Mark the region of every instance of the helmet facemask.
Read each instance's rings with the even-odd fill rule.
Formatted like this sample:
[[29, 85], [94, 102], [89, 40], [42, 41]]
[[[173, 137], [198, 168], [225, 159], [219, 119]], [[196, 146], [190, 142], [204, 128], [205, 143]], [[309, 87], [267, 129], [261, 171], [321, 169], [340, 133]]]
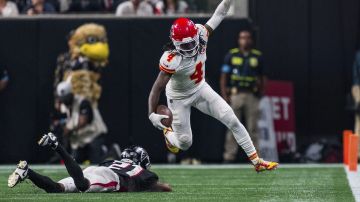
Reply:
[[172, 39], [172, 40], [177, 52], [183, 56], [189, 58], [193, 57], [198, 53], [199, 47], [199, 36], [197, 33], [196, 36], [194, 38], [188, 37], [189, 38], [185, 38], [181, 41], [179, 41]]

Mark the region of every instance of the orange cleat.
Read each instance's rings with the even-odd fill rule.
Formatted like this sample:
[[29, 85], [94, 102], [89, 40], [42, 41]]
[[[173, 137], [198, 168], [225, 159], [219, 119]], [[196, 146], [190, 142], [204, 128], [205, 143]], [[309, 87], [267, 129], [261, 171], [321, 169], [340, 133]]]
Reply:
[[270, 171], [275, 170], [278, 166], [279, 164], [277, 162], [273, 162], [262, 160], [264, 159], [259, 159], [258, 163], [255, 166], [256, 173], [257, 172]]

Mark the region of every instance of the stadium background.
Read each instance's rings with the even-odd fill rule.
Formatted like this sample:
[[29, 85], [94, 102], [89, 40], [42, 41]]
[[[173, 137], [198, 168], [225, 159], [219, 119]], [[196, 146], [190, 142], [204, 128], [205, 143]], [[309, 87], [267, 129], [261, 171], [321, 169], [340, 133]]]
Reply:
[[[9, 19], [0, 19], [0, 59], [8, 68], [12, 79], [8, 89], [0, 96], [0, 131], [2, 139], [0, 143], [0, 163], [13, 163], [20, 159], [26, 159], [33, 162], [43, 162], [49, 157], [35, 146], [37, 138], [48, 129], [52, 95], [52, 82], [57, 54], [67, 50], [65, 37], [68, 31], [85, 22], [98, 22], [105, 25], [108, 30], [111, 52], [110, 65], [104, 72], [103, 86], [104, 90], [100, 105], [105, 120], [110, 130], [107, 141], [117, 141], [122, 146], [137, 143], [147, 148], [154, 162], [165, 162], [166, 154], [162, 138], [147, 119], [147, 96], [158, 71], [157, 67], [162, 45], [167, 42], [170, 24], [174, 19], [154, 18], [149, 19], [137, 18], [122, 19], [113, 17], [90, 16], [84, 17], [59, 16], [50, 18], [44, 17]], [[214, 88], [218, 90], [218, 80], [223, 57], [227, 50], [235, 46], [237, 32], [251, 23], [257, 28], [258, 47], [263, 50], [270, 79], [294, 81], [295, 90], [297, 137], [298, 145], [304, 144], [308, 141], [324, 137], [330, 139], [340, 139], [342, 130], [353, 126], [352, 114], [345, 110], [346, 96], [350, 90], [353, 58], [358, 42], [360, 17], [360, 3], [355, 0], [319, 0], [313, 1], [295, 0], [291, 1], [281, 0], [274, 1], [256, 0], [250, 4], [252, 21], [233, 18], [226, 20], [216, 32], [209, 44], [207, 71], [207, 79]], [[224, 135], [225, 128], [218, 122], [206, 116], [194, 112], [192, 121], [195, 137], [192, 153], [204, 160], [218, 163], [222, 158]], [[194, 18], [195, 22], [205, 22], [206, 18]]]

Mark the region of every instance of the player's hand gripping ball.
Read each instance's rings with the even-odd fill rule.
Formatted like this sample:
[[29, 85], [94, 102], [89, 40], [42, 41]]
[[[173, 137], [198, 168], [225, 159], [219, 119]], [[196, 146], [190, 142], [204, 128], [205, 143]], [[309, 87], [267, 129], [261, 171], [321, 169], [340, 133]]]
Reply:
[[171, 111], [167, 106], [163, 105], [159, 105], [157, 108], [156, 113], [161, 115], [165, 115], [169, 117], [169, 118], [162, 119], [161, 122], [164, 126], [169, 127], [171, 127], [173, 119], [173, 115]]

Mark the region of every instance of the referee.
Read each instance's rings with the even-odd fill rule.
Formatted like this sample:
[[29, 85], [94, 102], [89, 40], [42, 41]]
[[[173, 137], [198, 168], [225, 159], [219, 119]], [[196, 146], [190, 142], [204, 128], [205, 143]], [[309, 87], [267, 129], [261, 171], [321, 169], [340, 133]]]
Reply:
[[[259, 111], [258, 107], [259, 103], [259, 98], [262, 94], [266, 78], [263, 72], [263, 61], [261, 52], [253, 48], [253, 43], [252, 32], [248, 30], [244, 30], [239, 33], [238, 48], [231, 49], [225, 58], [225, 61], [222, 68], [222, 72], [220, 80], [221, 95], [231, 106], [239, 119], [245, 118], [246, 125], [255, 146], [258, 148], [258, 134], [257, 123], [259, 115]], [[231, 132], [232, 131], [227, 131], [225, 143], [225, 150], [223, 155], [224, 163], [230, 163], [235, 161], [238, 151], [238, 145]]]

